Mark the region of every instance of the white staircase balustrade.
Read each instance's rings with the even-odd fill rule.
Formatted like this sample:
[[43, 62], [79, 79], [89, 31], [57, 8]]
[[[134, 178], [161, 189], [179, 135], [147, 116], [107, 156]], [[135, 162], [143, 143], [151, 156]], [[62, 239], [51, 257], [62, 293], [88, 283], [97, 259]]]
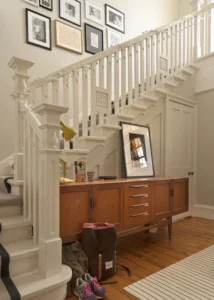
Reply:
[[[45, 77], [29, 81], [28, 71], [34, 63], [17, 58], [13, 58], [8, 65], [16, 72], [13, 78], [15, 86], [13, 97], [15, 101], [16, 121], [14, 165], [14, 183], [23, 185], [23, 215], [1, 221], [3, 230], [1, 236], [1, 243], [18, 242], [33, 237], [31, 249], [35, 255], [34, 263], [36, 268], [36, 257], [38, 251], [38, 273], [29, 277], [28, 290], [23, 289], [23, 294], [26, 299], [31, 292], [31, 281], [37, 282], [44, 279], [43, 291], [51, 286], [57, 286], [61, 279], [62, 284], [60, 293], [65, 295], [66, 285], [71, 276], [71, 271], [61, 264], [61, 240], [59, 236], [59, 157], [64, 158], [70, 166], [74, 166], [74, 161], [78, 159], [97, 156], [104, 159], [104, 153], [111, 154], [105, 148], [105, 142], [121, 129], [120, 122], [133, 122], [143, 117], [150, 106], [155, 106], [158, 101], [194, 74], [197, 69], [194, 63], [197, 59], [210, 54], [213, 34], [211, 26], [214, 6], [214, 2], [204, 9], [191, 15], [175, 21], [168, 25], [146, 33], [126, 42], [59, 70]], [[74, 127], [77, 133], [72, 142], [72, 150], [69, 142], [64, 142], [64, 151], [59, 150], [60, 138], [60, 119]], [[24, 279], [18, 277], [15, 281], [17, 285], [23, 287]], [[99, 163], [94, 167], [90, 161], [90, 168], [96, 168], [99, 175]], [[53, 277], [54, 285], [43, 278]], [[17, 235], [11, 235], [15, 226]], [[35, 289], [38, 293], [38, 287], [35, 283]], [[56, 300], [64, 298], [60, 295]], [[16, 266], [13, 273], [16, 274]]]

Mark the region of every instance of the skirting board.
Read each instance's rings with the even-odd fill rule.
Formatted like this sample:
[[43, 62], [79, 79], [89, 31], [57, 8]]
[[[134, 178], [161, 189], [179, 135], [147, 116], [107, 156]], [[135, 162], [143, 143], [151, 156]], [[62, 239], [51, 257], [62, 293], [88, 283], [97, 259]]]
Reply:
[[214, 220], [214, 206], [210, 206], [197, 204], [197, 205], [194, 206], [192, 211], [192, 215], [193, 217], [197, 217], [211, 220]]
[[178, 215], [173, 217], [173, 222], [176, 222], [183, 219], [188, 217], [192, 217], [192, 213], [193, 212], [189, 211], [182, 214], [180, 214]]

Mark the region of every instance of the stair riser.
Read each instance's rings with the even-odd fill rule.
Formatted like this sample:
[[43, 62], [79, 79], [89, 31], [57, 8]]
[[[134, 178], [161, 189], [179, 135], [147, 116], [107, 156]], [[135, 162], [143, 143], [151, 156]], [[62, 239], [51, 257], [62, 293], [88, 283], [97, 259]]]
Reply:
[[32, 272], [37, 269], [38, 269], [38, 252], [31, 254], [26, 254], [21, 258], [15, 259], [17, 258], [11, 258], [10, 265], [10, 276], [13, 277], [21, 275], [27, 273]]
[[124, 109], [123, 113], [130, 115], [132, 115], [134, 118], [141, 114], [143, 115], [145, 112], [146, 111], [141, 109], [130, 107], [128, 107]]
[[102, 136], [108, 138], [114, 134], [117, 133], [119, 133], [119, 130], [113, 129], [112, 129], [99, 128], [95, 129], [95, 135]]
[[8, 217], [21, 215], [21, 207], [19, 206], [11, 206], [7, 207], [0, 207], [0, 218], [3, 217]]
[[59, 300], [64, 300], [66, 298], [67, 294], [67, 284], [65, 284], [57, 288], [51, 290], [49, 289], [44, 293], [38, 295], [38, 293], [36, 296], [30, 295], [26, 296], [21, 294], [21, 299], [24, 300]]
[[25, 240], [29, 238], [30, 233], [31, 229], [32, 228], [28, 225], [29, 226], [18, 227], [6, 229], [3, 228], [2, 232], [0, 234], [0, 243], [4, 244], [7, 243], [17, 242], [21, 240]]
[[98, 146], [103, 145], [104, 145], [104, 142], [103, 141], [97, 142], [99, 141], [87, 141], [84, 140], [80, 141], [75, 141], [75, 148], [82, 149], [86, 149], [91, 150]]
[[110, 123], [111, 125], [115, 125], [119, 126], [118, 125], [120, 126], [120, 122], [132, 123], [133, 120], [128, 118], [118, 117], [112, 117], [111, 121], [110, 119]]

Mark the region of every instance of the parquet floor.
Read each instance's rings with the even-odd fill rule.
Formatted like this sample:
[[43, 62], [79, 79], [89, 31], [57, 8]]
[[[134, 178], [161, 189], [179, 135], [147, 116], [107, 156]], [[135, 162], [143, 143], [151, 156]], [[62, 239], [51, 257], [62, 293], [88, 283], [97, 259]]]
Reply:
[[[124, 291], [123, 292], [123, 287], [146, 277], [153, 273], [158, 271], [189, 256], [214, 244], [214, 221], [196, 218], [189, 219], [186, 219], [180, 222], [173, 224], [173, 236], [172, 240], [168, 240], [168, 231], [167, 227], [159, 227], [157, 234], [152, 234], [142, 233], [119, 239], [117, 254], [117, 263], [126, 266], [132, 271], [132, 276], [130, 279], [125, 270], [118, 268], [117, 274], [108, 280], [106, 281], [117, 281], [117, 284], [105, 286], [108, 292], [108, 296], [105, 300], [120, 300], [137, 299]], [[75, 296], [67, 299], [71, 300], [78, 299]]]

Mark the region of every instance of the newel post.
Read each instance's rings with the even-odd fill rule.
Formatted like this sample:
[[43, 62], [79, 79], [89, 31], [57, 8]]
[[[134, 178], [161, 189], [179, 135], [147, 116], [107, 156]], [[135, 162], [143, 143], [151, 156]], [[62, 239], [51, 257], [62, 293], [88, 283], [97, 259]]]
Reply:
[[23, 119], [20, 107], [22, 102], [28, 101], [30, 93], [29, 90], [29, 81], [28, 70], [35, 64], [31, 62], [14, 57], [13, 57], [7, 66], [14, 70], [14, 74], [13, 78], [14, 82], [14, 91], [12, 95], [15, 101], [15, 143], [14, 166], [14, 180], [17, 182], [23, 180], [23, 135], [24, 131], [23, 124]]
[[59, 160], [61, 151], [59, 149], [60, 116], [68, 111], [68, 108], [47, 104], [41, 104], [34, 108], [34, 113], [41, 115], [41, 124], [40, 128], [42, 132], [42, 137], [40, 149], [40, 166], [39, 201], [39, 266], [41, 274], [46, 278], [50, 277], [61, 272], [62, 264], [62, 244], [59, 235]]

